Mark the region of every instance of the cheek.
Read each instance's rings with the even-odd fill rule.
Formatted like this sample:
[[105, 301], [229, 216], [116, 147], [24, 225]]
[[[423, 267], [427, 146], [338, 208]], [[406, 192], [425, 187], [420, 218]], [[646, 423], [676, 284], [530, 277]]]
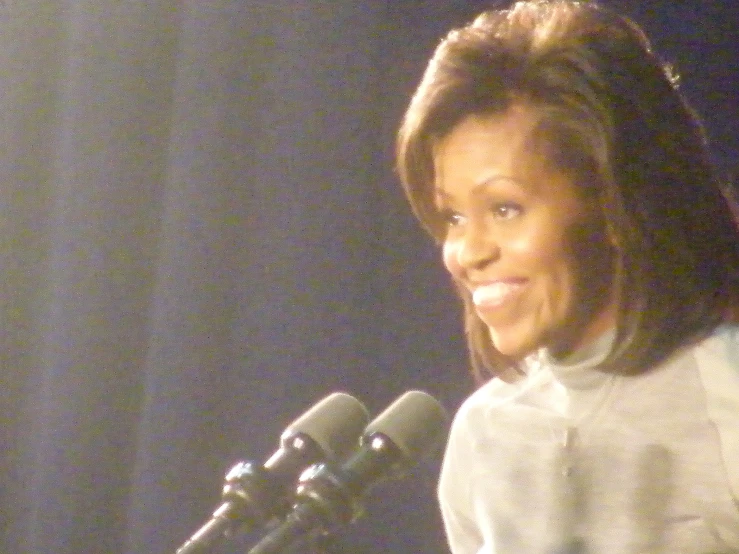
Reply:
[[552, 243], [543, 248], [530, 253], [529, 259], [532, 270], [542, 278], [543, 284], [552, 300], [559, 302], [568, 302], [576, 291], [578, 270], [576, 262], [569, 251], [560, 243]]
[[547, 312], [560, 314], [568, 310], [577, 288], [577, 265], [570, 251], [563, 235], [558, 229], [547, 229], [546, 232], [531, 233], [508, 242], [508, 268], [530, 279], [535, 293], [533, 297], [547, 306]]

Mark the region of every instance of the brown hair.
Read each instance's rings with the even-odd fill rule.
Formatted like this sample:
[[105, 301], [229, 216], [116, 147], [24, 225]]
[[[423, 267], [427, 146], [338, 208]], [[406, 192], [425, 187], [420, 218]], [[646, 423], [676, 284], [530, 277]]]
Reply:
[[[437, 48], [406, 113], [397, 139], [397, 169], [414, 213], [435, 239], [442, 243], [445, 231], [434, 203], [432, 146], [467, 115], [503, 112], [515, 102], [523, 101], [539, 109], [542, 118], [537, 133], [545, 138], [556, 166], [573, 175], [577, 183], [600, 207], [605, 228], [616, 248], [613, 284], [619, 306], [616, 346], [602, 367], [629, 373], [645, 371], [686, 343], [710, 332], [723, 318], [727, 304], [736, 303], [739, 286], [739, 232], [728, 197], [724, 195], [710, 163], [703, 129], [677, 88], [677, 79], [655, 54], [641, 29], [629, 20], [594, 3], [569, 0], [530, 0], [517, 2], [509, 9], [485, 12], [468, 26], [452, 31]], [[466, 292], [460, 288], [473, 370], [479, 379], [489, 374], [503, 375], [517, 364], [496, 351]]]

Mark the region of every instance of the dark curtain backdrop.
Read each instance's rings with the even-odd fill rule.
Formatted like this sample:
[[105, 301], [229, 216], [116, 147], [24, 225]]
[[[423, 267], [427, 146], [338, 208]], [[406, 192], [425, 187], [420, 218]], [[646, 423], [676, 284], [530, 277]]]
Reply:
[[[467, 1], [145, 0], [9, 1], [0, 2], [0, 266], [1, 270], [0, 353], [0, 551], [4, 554], [171, 553], [217, 506], [224, 474], [238, 459], [264, 460], [274, 449], [286, 424], [332, 390], [355, 393], [375, 414], [406, 389], [419, 388], [436, 395], [452, 411], [471, 389], [455, 300], [437, 261], [437, 253], [410, 217], [392, 170], [392, 134], [431, 49], [448, 26], [464, 22], [488, 3]], [[640, 1], [617, 2], [648, 27], [660, 50], [683, 71], [685, 89], [707, 121], [719, 166], [726, 175], [737, 172], [738, 6], [735, 1]], [[438, 452], [400, 484], [382, 484], [368, 495], [367, 516], [340, 536], [339, 552], [441, 553], [446, 551], [434, 499]], [[249, 536], [226, 547], [222, 552], [246, 552]]]

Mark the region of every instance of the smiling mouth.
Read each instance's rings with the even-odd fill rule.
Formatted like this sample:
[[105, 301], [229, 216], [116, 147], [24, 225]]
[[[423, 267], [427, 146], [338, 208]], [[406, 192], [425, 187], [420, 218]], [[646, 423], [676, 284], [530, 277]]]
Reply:
[[499, 306], [516, 294], [524, 287], [524, 280], [512, 280], [510, 281], [499, 281], [486, 285], [476, 287], [472, 293], [472, 299], [475, 306], [482, 308]]

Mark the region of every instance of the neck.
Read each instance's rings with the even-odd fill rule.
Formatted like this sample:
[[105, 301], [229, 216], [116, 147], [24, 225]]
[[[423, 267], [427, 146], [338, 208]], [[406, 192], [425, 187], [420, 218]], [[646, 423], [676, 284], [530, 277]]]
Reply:
[[568, 337], [562, 337], [558, 347], [554, 341], [550, 350], [553, 357], [557, 359], [563, 359], [578, 351], [585, 349], [608, 331], [616, 327], [618, 309], [615, 301], [611, 300], [599, 310], [580, 331], [577, 335]]

